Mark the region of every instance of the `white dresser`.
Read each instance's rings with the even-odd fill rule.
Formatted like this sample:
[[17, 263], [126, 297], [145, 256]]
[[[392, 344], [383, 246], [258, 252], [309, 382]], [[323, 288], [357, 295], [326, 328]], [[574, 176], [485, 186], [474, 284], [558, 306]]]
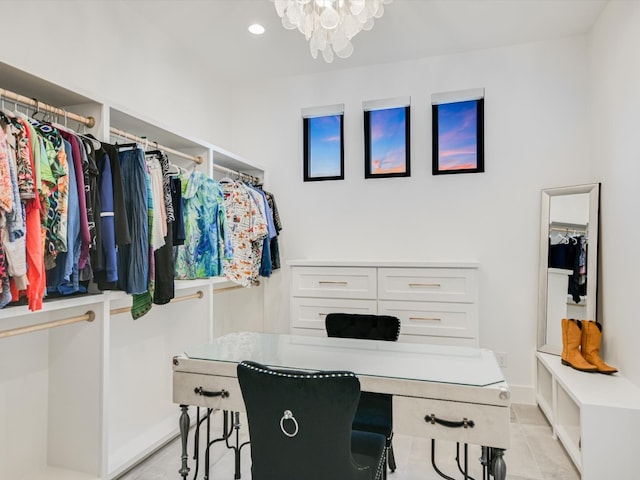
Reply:
[[287, 262], [291, 269], [291, 334], [325, 335], [325, 318], [328, 313], [350, 313], [390, 315], [401, 319], [401, 341], [478, 347], [479, 343], [478, 332], [478, 263], [353, 262], [300, 260]]

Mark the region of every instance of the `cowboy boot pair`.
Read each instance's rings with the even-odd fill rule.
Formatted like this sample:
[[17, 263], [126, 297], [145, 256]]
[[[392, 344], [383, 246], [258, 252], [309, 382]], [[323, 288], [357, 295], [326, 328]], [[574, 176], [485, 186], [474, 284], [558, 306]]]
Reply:
[[606, 364], [601, 358], [599, 353], [602, 337], [601, 325], [597, 321], [592, 321], [569, 319], [562, 319], [563, 348], [561, 360], [562, 364], [570, 366], [577, 370], [588, 372], [597, 372], [607, 374], [617, 373], [617, 369]]

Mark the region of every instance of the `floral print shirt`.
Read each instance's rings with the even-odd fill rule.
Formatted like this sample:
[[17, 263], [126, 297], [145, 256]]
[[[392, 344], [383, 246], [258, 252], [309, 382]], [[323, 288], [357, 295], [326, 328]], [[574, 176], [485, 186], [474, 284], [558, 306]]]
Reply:
[[185, 279], [204, 278], [223, 275], [223, 260], [232, 258], [233, 254], [222, 191], [218, 183], [201, 172], [195, 171], [190, 175], [181, 177], [182, 186], [183, 212], [185, 235], [185, 244], [176, 248], [175, 263], [176, 278]]
[[233, 248], [233, 257], [224, 260], [224, 274], [228, 279], [245, 287], [251, 286], [257, 280], [262, 256], [263, 241], [267, 236], [268, 232], [266, 219], [245, 186], [235, 182], [226, 182], [221, 184], [224, 194], [224, 200]]

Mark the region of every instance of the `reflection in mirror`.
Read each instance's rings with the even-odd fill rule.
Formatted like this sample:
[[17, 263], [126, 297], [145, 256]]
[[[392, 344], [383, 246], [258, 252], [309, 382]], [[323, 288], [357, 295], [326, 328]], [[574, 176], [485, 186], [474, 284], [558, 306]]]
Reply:
[[560, 354], [562, 350], [561, 319], [566, 318], [597, 320], [596, 315], [599, 191], [599, 184], [575, 186], [542, 190], [539, 272], [538, 343], [538, 350], [549, 353]]

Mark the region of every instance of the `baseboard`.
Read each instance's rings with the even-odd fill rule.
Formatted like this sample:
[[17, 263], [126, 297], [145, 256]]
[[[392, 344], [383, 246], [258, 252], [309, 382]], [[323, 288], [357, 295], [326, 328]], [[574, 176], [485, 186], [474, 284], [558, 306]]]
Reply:
[[510, 398], [512, 404], [525, 404], [534, 405], [536, 404], [535, 389], [533, 386], [515, 385], [509, 384], [509, 388], [511, 395], [511, 400]]

